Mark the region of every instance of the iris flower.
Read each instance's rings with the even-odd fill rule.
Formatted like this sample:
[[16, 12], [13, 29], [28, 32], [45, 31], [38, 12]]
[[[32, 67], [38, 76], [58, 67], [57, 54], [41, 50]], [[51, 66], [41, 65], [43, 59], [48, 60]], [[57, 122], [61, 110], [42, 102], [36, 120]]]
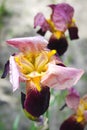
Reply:
[[13, 39], [7, 40], [7, 43], [11, 46], [18, 48], [19, 52], [16, 53], [10, 56], [9, 60], [10, 61], [5, 64], [5, 69], [3, 74], [2, 77], [3, 79], [7, 74], [8, 71], [10, 74], [10, 81], [12, 85], [13, 89], [13, 91], [17, 90], [20, 86], [20, 82], [25, 82], [25, 93], [22, 92], [21, 95], [22, 102], [22, 106], [26, 115], [33, 120], [39, 120], [39, 118], [47, 109], [49, 105], [50, 93], [50, 88], [55, 88], [61, 90], [69, 88], [73, 85], [75, 85], [82, 75], [83, 74], [83, 70], [69, 67], [62, 66], [61, 64], [63, 64], [60, 59], [56, 56], [56, 50], [49, 50], [47, 47], [48, 43], [44, 38], [40, 36], [36, 36], [36, 37], [15, 38]]
[[35, 16], [34, 21], [34, 28], [37, 28], [35, 27], [40, 26], [40, 29], [38, 31], [39, 34], [44, 35], [45, 35], [46, 32], [49, 31], [53, 34], [52, 35], [49, 40], [48, 48], [52, 49], [56, 49], [59, 55], [61, 55], [66, 51], [68, 46], [66, 36], [65, 38], [65, 33], [68, 29], [69, 33], [69, 35], [71, 40], [79, 38], [78, 37], [78, 28], [76, 26], [74, 18], [73, 20], [74, 11], [73, 7], [66, 3], [62, 3], [58, 4], [54, 5], [54, 4], [48, 6], [52, 9], [52, 12], [49, 19], [46, 19], [42, 13], [39, 13]]
[[80, 99], [80, 95], [76, 92], [74, 88], [71, 90], [70, 91], [70, 92], [66, 98], [66, 103], [68, 107], [74, 110], [74, 114], [73, 114], [67, 119], [63, 122], [60, 128], [60, 130], [68, 130], [66, 129], [75, 130], [84, 130], [85, 126], [87, 123], [87, 95], [86, 95], [81, 98]]

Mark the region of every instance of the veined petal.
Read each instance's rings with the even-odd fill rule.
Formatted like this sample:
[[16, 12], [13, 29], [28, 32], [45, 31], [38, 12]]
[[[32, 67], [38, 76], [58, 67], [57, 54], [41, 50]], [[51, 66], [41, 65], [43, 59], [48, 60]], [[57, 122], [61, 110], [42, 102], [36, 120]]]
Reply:
[[47, 72], [45, 74], [42, 78], [41, 82], [42, 84], [50, 87], [51, 88], [64, 89], [69, 88], [76, 84], [82, 75], [83, 74], [83, 70], [79, 69], [72, 68], [68, 67], [59, 66], [55, 65], [49, 63]]
[[43, 32], [45, 32], [50, 29], [49, 26], [49, 25], [46, 20], [43, 14], [41, 13], [39, 13], [35, 16], [34, 21], [34, 28], [37, 28], [35, 27], [40, 26]]
[[14, 91], [19, 88], [19, 72], [17, 68], [17, 66], [14, 59], [14, 56], [10, 56], [10, 81], [13, 87], [13, 91]]
[[8, 44], [17, 48], [21, 51], [23, 52], [28, 51], [32, 52], [44, 50], [46, 47], [48, 43], [47, 40], [46, 41], [43, 37], [39, 36], [35, 36], [37, 37], [30, 37], [20, 38], [16, 38], [8, 40], [7, 41]]
[[80, 102], [80, 96], [76, 90], [76, 89], [72, 87], [69, 91], [69, 93], [66, 97], [66, 103], [68, 107], [75, 110], [76, 111]]
[[73, 7], [70, 6], [70, 5], [66, 3], [64, 3], [55, 5], [53, 4], [48, 6], [51, 7], [52, 11], [52, 17], [51, 15], [52, 20], [54, 23], [57, 29], [61, 31], [65, 31], [67, 28], [68, 23], [70, 23], [72, 19], [74, 11]]

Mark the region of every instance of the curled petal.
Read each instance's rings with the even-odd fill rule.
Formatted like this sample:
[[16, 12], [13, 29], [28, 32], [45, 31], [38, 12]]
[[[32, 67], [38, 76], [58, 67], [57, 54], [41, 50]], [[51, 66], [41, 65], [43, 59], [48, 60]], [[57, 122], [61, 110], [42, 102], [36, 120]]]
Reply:
[[24, 51], [28, 51], [27, 50], [31, 52], [40, 51], [46, 48], [46, 47], [48, 43], [44, 38], [40, 36], [35, 36], [37, 37], [30, 37], [20, 38], [16, 38], [8, 40], [7, 41], [8, 44], [13, 46], [24, 52]]
[[80, 96], [76, 90], [74, 89], [76, 88], [71, 88], [69, 91], [69, 93], [66, 98], [66, 103], [68, 107], [75, 110], [76, 111], [78, 107], [80, 100]]
[[19, 72], [16, 64], [14, 60], [14, 56], [10, 56], [10, 61], [9, 59], [10, 63], [10, 81], [13, 87], [13, 91], [14, 91], [19, 88]]
[[67, 28], [67, 25], [71, 22], [73, 15], [74, 11], [73, 7], [72, 7], [68, 4], [67, 3], [63, 3], [61, 4], [53, 5], [49, 5], [50, 8], [51, 6], [52, 12], [52, 17], [51, 17], [53, 22], [54, 22], [55, 25], [57, 29], [64, 32]]
[[47, 72], [46, 73], [42, 78], [41, 81], [42, 84], [50, 87], [51, 88], [64, 89], [69, 88], [76, 84], [82, 75], [83, 74], [83, 70], [79, 69], [78, 69], [67, 67], [60, 66], [54, 65], [50, 63], [49, 63]]
[[50, 29], [49, 26], [49, 25], [46, 20], [43, 14], [41, 13], [39, 13], [35, 16], [34, 21], [34, 28], [37, 28], [35, 27], [40, 26], [43, 32], [45, 32]]

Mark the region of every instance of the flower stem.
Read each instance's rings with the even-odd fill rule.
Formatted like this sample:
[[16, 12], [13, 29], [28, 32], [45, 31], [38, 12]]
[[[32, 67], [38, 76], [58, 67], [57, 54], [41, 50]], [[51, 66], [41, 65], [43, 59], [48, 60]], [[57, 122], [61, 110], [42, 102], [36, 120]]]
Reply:
[[46, 112], [47, 124], [47, 129], [45, 130], [50, 130], [49, 123], [49, 108]]

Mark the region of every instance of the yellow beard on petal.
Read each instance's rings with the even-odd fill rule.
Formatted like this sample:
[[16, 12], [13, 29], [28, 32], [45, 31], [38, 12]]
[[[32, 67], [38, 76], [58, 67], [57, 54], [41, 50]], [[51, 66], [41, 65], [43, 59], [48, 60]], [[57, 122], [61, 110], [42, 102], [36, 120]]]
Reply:
[[56, 28], [53, 22], [49, 19], [47, 21], [50, 27], [51, 32], [53, 33], [55, 37], [59, 39], [60, 38], [64, 36], [64, 32], [61, 31], [56, 29]]
[[76, 113], [77, 121], [78, 122], [85, 123], [84, 111], [87, 110], [87, 102], [82, 99], [80, 99], [80, 102]]
[[26, 116], [30, 119], [34, 121], [37, 121], [38, 119], [38, 117], [35, 117], [33, 116], [24, 109], [24, 112]]
[[45, 73], [47, 70], [48, 63], [52, 62], [54, 60], [53, 56], [55, 55], [56, 51], [57, 50], [54, 50], [50, 51], [43, 51], [35, 53], [36, 52], [28, 53], [30, 52], [20, 53], [19, 54], [15, 56], [15, 61], [17, 65], [21, 75], [26, 79], [26, 82], [30, 82], [30, 80], [33, 84], [35, 85], [32, 85], [36, 87], [38, 91], [41, 91], [41, 86], [40, 82], [41, 78]]

